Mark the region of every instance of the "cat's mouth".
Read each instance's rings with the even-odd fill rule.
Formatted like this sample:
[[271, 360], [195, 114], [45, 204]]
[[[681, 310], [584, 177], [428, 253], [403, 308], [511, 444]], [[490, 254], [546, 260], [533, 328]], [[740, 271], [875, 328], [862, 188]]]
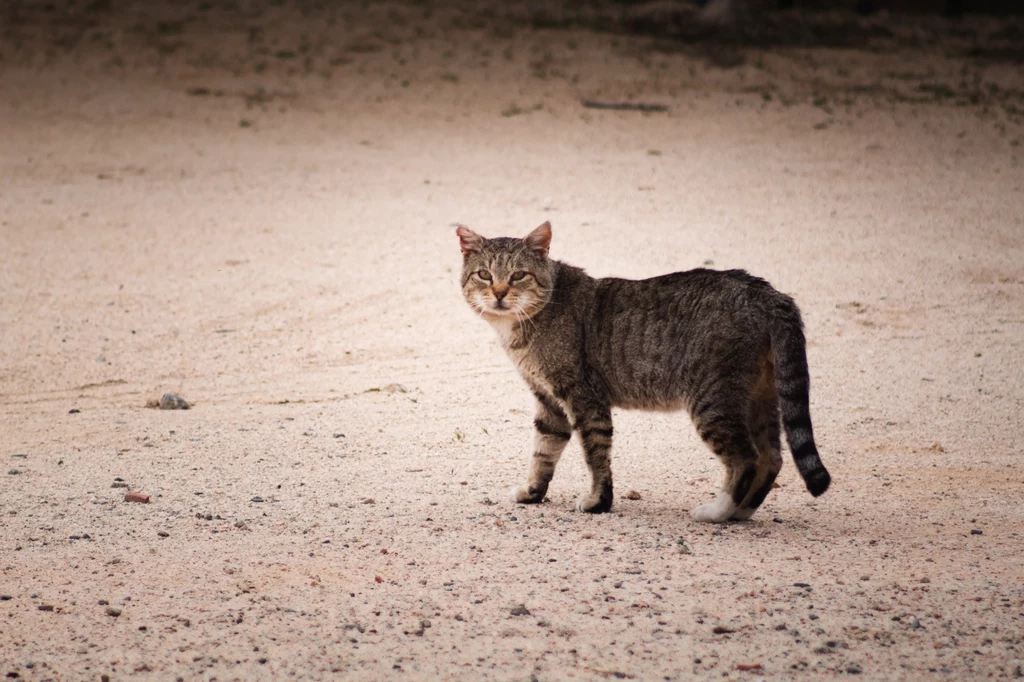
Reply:
[[510, 301], [508, 297], [499, 298], [481, 295], [473, 298], [470, 302], [472, 306], [480, 315], [493, 320], [500, 320], [504, 319], [517, 320], [528, 317], [532, 307], [520, 297]]
[[481, 311], [484, 315], [500, 318], [509, 317], [509, 318], [516, 317], [517, 309], [502, 300], [498, 300], [482, 306]]

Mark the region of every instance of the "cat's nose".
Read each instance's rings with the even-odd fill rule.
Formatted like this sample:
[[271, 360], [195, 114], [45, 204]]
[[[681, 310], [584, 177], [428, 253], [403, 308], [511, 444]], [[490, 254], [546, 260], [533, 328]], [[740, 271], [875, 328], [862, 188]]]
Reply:
[[492, 286], [492, 291], [496, 299], [500, 302], [507, 295], [509, 288], [507, 284], [496, 284]]

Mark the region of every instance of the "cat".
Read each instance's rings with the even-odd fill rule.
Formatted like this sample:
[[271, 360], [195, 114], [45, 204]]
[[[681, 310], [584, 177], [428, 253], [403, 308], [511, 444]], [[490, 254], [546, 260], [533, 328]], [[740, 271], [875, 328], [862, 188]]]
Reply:
[[795, 463], [813, 497], [825, 493], [831, 481], [815, 446], [809, 411], [809, 381], [802, 320], [794, 300], [743, 270], [714, 271], [703, 268], [641, 280], [589, 277], [582, 269], [548, 258], [552, 229], [547, 221], [523, 238], [486, 238], [462, 225], [456, 227], [463, 256], [462, 292], [470, 307], [496, 330], [505, 349], [536, 398], [535, 441], [527, 484], [511, 491], [515, 503], [543, 502], [559, 458], [574, 432], [578, 432], [592, 480], [590, 491], [578, 499], [576, 508], [585, 513], [604, 513], [612, 508], [613, 490], [610, 456], [613, 433], [611, 408], [688, 411], [702, 439], [721, 460], [726, 470], [724, 485], [714, 501], [696, 506], [690, 514], [697, 521], [717, 523], [750, 518], [769, 493], [781, 468], [780, 416]]

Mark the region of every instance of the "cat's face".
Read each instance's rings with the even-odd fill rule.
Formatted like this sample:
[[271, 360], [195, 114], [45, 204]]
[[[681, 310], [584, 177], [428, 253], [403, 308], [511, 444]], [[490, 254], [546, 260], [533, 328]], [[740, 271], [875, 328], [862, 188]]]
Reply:
[[550, 299], [554, 265], [547, 255], [551, 237], [550, 223], [544, 223], [523, 239], [509, 238], [487, 239], [464, 226], [459, 226], [457, 230], [464, 259], [462, 278], [462, 288], [465, 299], [474, 310], [490, 321], [506, 319], [513, 321], [529, 319], [543, 308]]

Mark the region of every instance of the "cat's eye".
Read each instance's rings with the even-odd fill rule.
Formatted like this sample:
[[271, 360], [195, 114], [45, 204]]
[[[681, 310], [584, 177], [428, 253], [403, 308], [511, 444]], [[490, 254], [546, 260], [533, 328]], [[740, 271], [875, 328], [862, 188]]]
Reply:
[[481, 279], [485, 281], [490, 281], [492, 278], [490, 273], [486, 270], [481, 270], [477, 271], [476, 275]]
[[524, 271], [517, 271], [513, 272], [509, 279], [510, 282], [516, 282], [521, 280], [525, 278], [528, 273]]

